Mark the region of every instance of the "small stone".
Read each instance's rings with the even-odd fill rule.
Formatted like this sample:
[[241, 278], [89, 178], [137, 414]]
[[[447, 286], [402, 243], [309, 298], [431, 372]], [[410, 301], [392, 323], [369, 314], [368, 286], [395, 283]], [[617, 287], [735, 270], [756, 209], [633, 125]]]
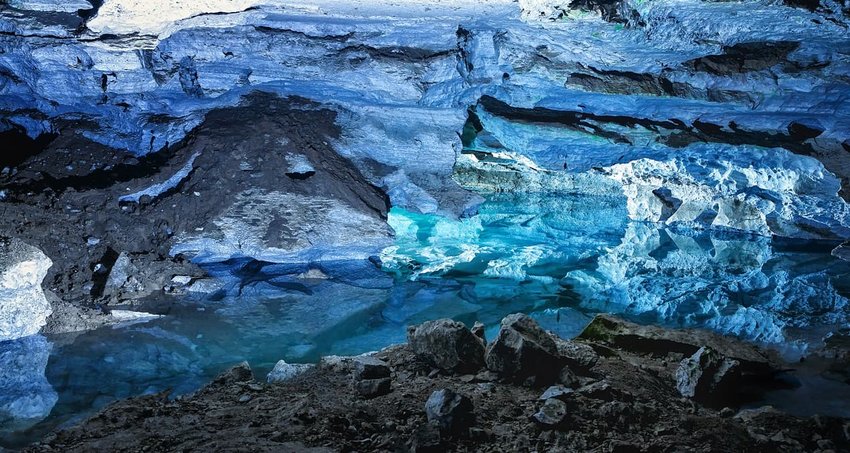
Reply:
[[384, 361], [371, 356], [358, 356], [353, 359], [353, 372], [354, 378], [359, 380], [370, 379], [375, 379], [386, 378], [390, 376], [390, 369]]
[[287, 381], [313, 368], [315, 366], [311, 364], [289, 364], [283, 360], [279, 360], [272, 371], [267, 375], [267, 382], [272, 383], [278, 383]]
[[613, 401], [615, 399], [615, 390], [605, 381], [601, 381], [586, 385], [577, 390], [577, 393], [588, 398], [606, 401]]
[[188, 276], [181, 276], [180, 275], [172, 277], [171, 282], [176, 285], [183, 286], [187, 285], [192, 282], [192, 277]]
[[574, 390], [560, 385], [555, 385], [549, 387], [541, 396], [539, 399], [542, 400], [554, 399], [565, 400], [567, 399], [568, 395], [574, 393]]
[[249, 395], [245, 394], [240, 397], [238, 401], [241, 403], [245, 403], [251, 400], [253, 398]]
[[425, 404], [425, 411], [429, 421], [437, 423], [442, 433], [446, 434], [457, 435], [466, 434], [474, 422], [473, 404], [470, 399], [449, 389], [441, 389], [432, 393]]
[[720, 412], [720, 416], [724, 418], [729, 418], [735, 415], [735, 411], [729, 407], [724, 407]]
[[369, 399], [388, 394], [392, 391], [391, 382], [391, 378], [380, 378], [378, 379], [366, 379], [357, 381], [355, 385], [358, 392], [362, 397]]
[[558, 399], [551, 398], [546, 400], [540, 410], [531, 417], [535, 420], [534, 421], [547, 428], [552, 428], [561, 424], [565, 419], [567, 412], [567, 407], [565, 403]]

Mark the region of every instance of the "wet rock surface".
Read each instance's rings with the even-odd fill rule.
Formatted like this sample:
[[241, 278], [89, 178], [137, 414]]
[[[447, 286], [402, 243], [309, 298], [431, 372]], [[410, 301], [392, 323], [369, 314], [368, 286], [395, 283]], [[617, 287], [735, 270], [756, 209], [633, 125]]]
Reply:
[[[581, 376], [587, 384], [575, 391], [515, 384], [506, 381], [472, 382], [457, 374], [433, 373], [431, 365], [421, 360], [407, 345], [389, 347], [368, 360], [383, 360], [389, 369], [392, 392], [367, 398], [352, 392], [350, 385], [357, 358], [328, 358], [320, 365], [286, 382], [267, 386], [253, 381], [250, 369], [241, 364], [192, 396], [170, 400], [164, 395], [153, 395], [117, 402], [82, 424], [56, 433], [27, 451], [114, 449], [177, 451], [196, 448], [241, 449], [285, 451], [294, 448], [319, 448], [334, 451], [358, 450], [387, 451], [498, 451], [531, 450], [671, 451], [682, 450], [727, 451], [763, 450], [782, 451], [843, 451], [850, 448], [849, 420], [826, 417], [798, 418], [768, 408], [740, 409], [741, 398], [719, 410], [682, 397], [677, 387], [676, 343], [668, 342], [669, 351], [659, 346], [654, 352], [638, 352], [598, 340], [580, 339], [563, 342], [577, 346], [560, 348], [567, 351], [586, 347], [603, 352]], [[683, 330], [674, 332], [682, 343], [705, 342], [705, 332]], [[731, 356], [731, 352], [720, 349], [717, 353]]]

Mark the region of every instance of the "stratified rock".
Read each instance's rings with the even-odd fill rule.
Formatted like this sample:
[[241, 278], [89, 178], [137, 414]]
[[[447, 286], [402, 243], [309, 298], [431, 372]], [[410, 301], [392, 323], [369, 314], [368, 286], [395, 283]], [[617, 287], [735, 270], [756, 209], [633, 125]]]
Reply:
[[392, 391], [391, 384], [391, 379], [387, 378], [379, 378], [375, 379], [366, 379], [355, 382], [355, 386], [359, 394], [365, 398], [373, 398], [387, 394]]
[[707, 331], [692, 329], [666, 329], [656, 326], [644, 326], [628, 322], [609, 315], [599, 314], [593, 320], [579, 336], [580, 338], [603, 343], [625, 350], [642, 353], [666, 353], [673, 352], [692, 355], [704, 346], [720, 352], [726, 357], [740, 362], [743, 371], [747, 373], [770, 373], [777, 369], [781, 368], [779, 360], [771, 353], [748, 343]]
[[441, 389], [432, 393], [425, 404], [425, 411], [429, 421], [437, 423], [442, 433], [453, 435], [460, 435], [465, 434], [474, 422], [473, 404], [470, 399], [449, 389]]
[[556, 380], [562, 367], [562, 362], [558, 354], [558, 349], [552, 338], [531, 318], [524, 314], [513, 314], [504, 318], [501, 323], [501, 328], [497, 337], [487, 348], [485, 359], [488, 369], [496, 372], [503, 378], [516, 382], [522, 382], [529, 378], [533, 378], [536, 384], [552, 383]]
[[52, 264], [51, 260], [38, 249], [17, 239], [0, 239], [0, 341], [11, 340], [35, 334], [44, 326], [52, 310], [41, 287], [42, 282]]
[[565, 419], [567, 412], [567, 406], [563, 401], [553, 398], [545, 399], [543, 406], [532, 416], [533, 420], [547, 428], [555, 427], [561, 424]]
[[386, 362], [371, 356], [358, 356], [353, 359], [354, 368], [353, 373], [353, 377], [358, 380], [378, 379], [390, 377], [390, 370]]
[[740, 380], [740, 362], [725, 357], [713, 349], [706, 347], [702, 347], [693, 355], [680, 363], [676, 373], [676, 387], [683, 396], [690, 398], [711, 407], [722, 407], [731, 400], [735, 390]]
[[432, 365], [444, 370], [461, 374], [474, 373], [484, 366], [484, 347], [478, 337], [474, 335], [462, 323], [448, 319], [433, 320], [417, 326], [408, 328], [408, 342], [413, 351], [421, 358]]
[[267, 382], [274, 383], [284, 382], [293, 378], [313, 368], [314, 364], [290, 364], [283, 360], [279, 360], [276, 364], [272, 371], [267, 375]]

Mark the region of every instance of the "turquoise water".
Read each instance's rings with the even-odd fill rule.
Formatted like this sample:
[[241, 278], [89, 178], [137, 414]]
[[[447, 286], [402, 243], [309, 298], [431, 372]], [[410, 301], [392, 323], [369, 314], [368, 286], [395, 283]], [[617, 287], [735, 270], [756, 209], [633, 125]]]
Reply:
[[[164, 317], [147, 322], [84, 333], [0, 344], [0, 361], [23, 367], [15, 379], [0, 372], [0, 409], [0, 433], [6, 446], [23, 445], [56, 427], [78, 420], [115, 399], [172, 389], [173, 394], [189, 393], [229, 366], [247, 359], [260, 377], [281, 358], [291, 362], [313, 362], [323, 355], [363, 353], [403, 341], [407, 325], [447, 316], [468, 323], [483, 321], [491, 338], [504, 314], [528, 312], [545, 327], [567, 338], [576, 335], [597, 312], [614, 312], [643, 323], [709, 328], [777, 348], [792, 359], [806, 354], [828, 332], [849, 324], [850, 264], [829, 256], [829, 247], [816, 244], [779, 244], [767, 238], [716, 231], [673, 230], [627, 220], [623, 199], [580, 196], [494, 197], [480, 207], [478, 215], [458, 220], [394, 210], [389, 221], [397, 232], [397, 243], [372, 262], [322, 264], [317, 279], [297, 278], [305, 266], [244, 262], [225, 263], [208, 269], [227, 283], [223, 290], [207, 298], [191, 298], [156, 308]], [[818, 406], [817, 389], [801, 386], [809, 411], [840, 413], [850, 400], [850, 385], [830, 379], [822, 388], [849, 395], [846, 401], [827, 398]], [[9, 411], [27, 412], [29, 419], [10, 419]], [[796, 404], [793, 391], [782, 399]]]

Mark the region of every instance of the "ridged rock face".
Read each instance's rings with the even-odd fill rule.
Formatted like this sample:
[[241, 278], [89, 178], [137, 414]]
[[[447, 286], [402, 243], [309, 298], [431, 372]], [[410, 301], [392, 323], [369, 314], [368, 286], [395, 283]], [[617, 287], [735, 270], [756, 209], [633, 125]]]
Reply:
[[0, 239], [0, 342], [36, 334], [45, 323], [52, 310], [41, 287], [41, 283], [52, 264], [51, 260], [38, 249], [15, 239]]

